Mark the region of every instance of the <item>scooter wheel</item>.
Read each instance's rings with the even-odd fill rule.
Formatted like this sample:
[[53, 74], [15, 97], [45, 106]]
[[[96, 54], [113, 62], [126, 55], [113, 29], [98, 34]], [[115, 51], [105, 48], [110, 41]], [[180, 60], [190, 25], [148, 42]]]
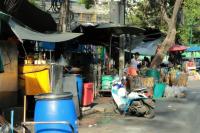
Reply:
[[122, 114], [121, 113], [117, 108], [115, 110], [114, 108], [114, 113], [118, 114]]

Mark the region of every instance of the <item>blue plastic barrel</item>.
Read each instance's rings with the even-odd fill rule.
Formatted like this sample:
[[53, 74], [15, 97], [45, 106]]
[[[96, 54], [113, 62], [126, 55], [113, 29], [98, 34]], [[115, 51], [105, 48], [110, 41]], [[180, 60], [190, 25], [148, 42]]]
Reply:
[[76, 75], [77, 87], [78, 94], [79, 102], [82, 103], [83, 87], [83, 80], [81, 76], [82, 75]]
[[[59, 94], [43, 94], [35, 96], [36, 101], [34, 117], [34, 121], [37, 122], [44, 122], [63, 121], [67, 121], [70, 123], [74, 130], [74, 133], [78, 133], [77, 117], [74, 104], [72, 98], [72, 94], [69, 92], [65, 92], [67, 93]], [[72, 133], [72, 130], [69, 125], [61, 124], [35, 124], [35, 133]]]

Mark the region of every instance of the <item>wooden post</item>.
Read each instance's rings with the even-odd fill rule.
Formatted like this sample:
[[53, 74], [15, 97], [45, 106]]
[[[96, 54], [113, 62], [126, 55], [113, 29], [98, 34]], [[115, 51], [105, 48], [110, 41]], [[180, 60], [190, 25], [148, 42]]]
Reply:
[[123, 70], [125, 65], [125, 55], [124, 51], [125, 41], [125, 36], [123, 33], [121, 36], [120, 34], [119, 48], [119, 75], [121, 78], [123, 74]]
[[[26, 105], [27, 102], [26, 95], [24, 95], [24, 103], [23, 107], [24, 105], [23, 112], [23, 122], [26, 122], [26, 107], [27, 103]], [[23, 133], [25, 133], [25, 129], [23, 127]]]

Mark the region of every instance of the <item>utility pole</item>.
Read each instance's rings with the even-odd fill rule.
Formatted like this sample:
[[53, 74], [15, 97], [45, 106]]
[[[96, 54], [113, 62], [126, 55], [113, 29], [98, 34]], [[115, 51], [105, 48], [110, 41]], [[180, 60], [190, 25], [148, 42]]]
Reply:
[[125, 23], [125, 1], [127, 0], [111, 0], [110, 7], [110, 22], [116, 24], [124, 25]]
[[[125, 1], [127, 0], [111, 0], [110, 9], [110, 22], [116, 24], [125, 25]], [[123, 70], [125, 66], [125, 54], [124, 49], [126, 41], [126, 38], [124, 34], [123, 34], [118, 38], [120, 38], [119, 45], [119, 76], [121, 77], [123, 74]]]
[[69, 7], [70, 1], [68, 0], [64, 0], [61, 5], [60, 12], [60, 17], [58, 27], [58, 31], [61, 32], [66, 32], [66, 30], [69, 31], [70, 29], [70, 25], [69, 18], [70, 14], [69, 11]]
[[122, 34], [121, 36], [120, 34], [119, 49], [120, 47], [119, 52], [119, 76], [122, 77], [123, 75], [123, 70], [125, 66], [125, 54], [124, 50], [126, 39], [125, 34]]

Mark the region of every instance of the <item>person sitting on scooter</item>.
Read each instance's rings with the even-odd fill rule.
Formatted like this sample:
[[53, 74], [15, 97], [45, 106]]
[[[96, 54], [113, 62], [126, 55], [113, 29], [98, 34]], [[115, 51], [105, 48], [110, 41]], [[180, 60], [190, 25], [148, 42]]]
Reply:
[[131, 92], [131, 88], [132, 89], [134, 85], [132, 83], [133, 78], [136, 77], [137, 77], [138, 74], [136, 69], [133, 67], [131, 67], [130, 63], [129, 65], [124, 73], [126, 75], [124, 75], [126, 78], [126, 87], [128, 92]]

